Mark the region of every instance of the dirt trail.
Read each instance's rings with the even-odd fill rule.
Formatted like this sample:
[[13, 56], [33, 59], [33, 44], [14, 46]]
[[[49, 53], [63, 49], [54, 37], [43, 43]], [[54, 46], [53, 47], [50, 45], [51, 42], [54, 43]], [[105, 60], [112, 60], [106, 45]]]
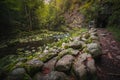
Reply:
[[97, 65], [98, 73], [98, 77], [99, 75], [100, 80], [120, 80], [120, 43], [116, 41], [115, 40], [112, 34], [112, 33], [109, 32], [105, 29], [103, 29], [99, 28], [97, 32], [100, 39], [99, 38], [103, 54], [101, 55], [99, 63]]

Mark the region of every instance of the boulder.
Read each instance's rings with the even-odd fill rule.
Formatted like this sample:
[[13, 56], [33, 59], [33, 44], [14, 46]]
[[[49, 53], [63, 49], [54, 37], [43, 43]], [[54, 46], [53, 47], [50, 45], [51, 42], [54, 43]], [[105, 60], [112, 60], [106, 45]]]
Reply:
[[95, 62], [94, 59], [93, 59], [90, 57], [89, 57], [86, 63], [86, 65], [88, 69], [89, 72], [93, 74], [96, 72]]
[[65, 55], [69, 54], [75, 56], [79, 53], [79, 50], [75, 50], [71, 48], [67, 48], [69, 49], [66, 49], [60, 52], [58, 56], [58, 59]]
[[12, 71], [10, 74], [15, 76], [20, 75], [22, 75], [26, 73], [25, 69], [23, 68], [17, 68], [13, 70]]
[[84, 33], [82, 36], [82, 38], [88, 39], [90, 36], [90, 34], [88, 33]]
[[80, 36], [75, 37], [74, 36], [73, 41], [80, 41], [81, 39], [81, 34]]
[[87, 45], [87, 49], [90, 54], [92, 54], [93, 57], [96, 57], [100, 55], [101, 53], [100, 45], [99, 45], [96, 43], [91, 43]]
[[64, 56], [59, 60], [58, 61], [56, 64], [55, 69], [58, 71], [64, 72], [68, 72], [70, 70], [72, 63], [74, 59], [74, 57], [70, 55], [66, 55]]
[[46, 78], [49, 78], [46, 80], [69, 80], [67, 76], [67, 75], [62, 72], [54, 71], [53, 71], [47, 75]]
[[54, 69], [55, 64], [57, 60], [56, 56], [55, 58], [54, 58], [50, 60], [44, 64], [43, 69], [49, 69], [49, 72], [46, 73], [49, 73], [51, 71], [55, 70]]
[[92, 35], [89, 37], [93, 40], [98, 40], [100, 39], [96, 36]]
[[29, 74], [34, 74], [35, 73], [40, 71], [38, 70], [41, 70], [43, 66], [43, 62], [38, 59], [34, 59], [27, 61], [25, 67]]
[[84, 80], [85, 76], [86, 78], [87, 76], [86, 77], [87, 73], [86, 67], [83, 63], [82, 65], [82, 61], [77, 60], [77, 62], [73, 65], [73, 69], [75, 74], [77, 78], [77, 80]]
[[77, 56], [79, 52], [79, 50], [74, 50], [74, 48], [71, 52], [71, 53], [73, 56]]
[[70, 43], [69, 44], [69, 48], [78, 49], [82, 49], [85, 44], [83, 41], [74, 41]]
[[80, 61], [84, 61], [87, 60], [88, 57], [91, 57], [91, 54], [85, 53], [81, 54], [78, 58], [80, 58]]
[[41, 73], [37, 73], [34, 78], [34, 80], [69, 80], [67, 76], [67, 75], [62, 72], [54, 71], [50, 72], [49, 74], [45, 75]]
[[5, 80], [23, 80], [27, 79], [28, 80], [33, 80], [31, 78], [26, 72], [24, 68], [17, 68], [13, 70], [10, 72], [10, 76], [9, 74]]

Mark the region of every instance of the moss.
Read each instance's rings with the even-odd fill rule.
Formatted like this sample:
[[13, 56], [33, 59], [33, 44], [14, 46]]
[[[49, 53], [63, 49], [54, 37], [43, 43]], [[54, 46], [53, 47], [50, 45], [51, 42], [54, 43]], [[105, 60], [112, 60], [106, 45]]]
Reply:
[[18, 57], [14, 55], [10, 55], [5, 57], [1, 59], [0, 60], [0, 68], [4, 70], [4, 71], [8, 71], [8, 72], [12, 70], [17, 62], [18, 62], [17, 59]]

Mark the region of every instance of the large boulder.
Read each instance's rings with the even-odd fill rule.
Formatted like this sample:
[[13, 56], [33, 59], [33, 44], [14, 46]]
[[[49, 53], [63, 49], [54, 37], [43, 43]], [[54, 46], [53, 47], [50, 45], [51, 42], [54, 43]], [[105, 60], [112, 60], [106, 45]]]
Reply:
[[66, 55], [62, 57], [56, 64], [55, 69], [58, 71], [64, 72], [68, 72], [70, 70], [72, 63], [74, 59], [75, 58], [71, 55]]
[[43, 63], [43, 62], [38, 59], [33, 59], [28, 61], [27, 60], [25, 67], [29, 74], [33, 75], [34, 74], [37, 72], [39, 72], [42, 68], [44, 64]]
[[90, 54], [92, 54], [92, 55], [94, 58], [100, 55], [101, 53], [100, 45], [99, 45], [96, 43], [91, 43], [87, 45], [87, 49]]
[[69, 80], [67, 76], [67, 75], [62, 72], [54, 71], [50, 72], [49, 74], [45, 75], [41, 73], [37, 73], [34, 78], [34, 80]]

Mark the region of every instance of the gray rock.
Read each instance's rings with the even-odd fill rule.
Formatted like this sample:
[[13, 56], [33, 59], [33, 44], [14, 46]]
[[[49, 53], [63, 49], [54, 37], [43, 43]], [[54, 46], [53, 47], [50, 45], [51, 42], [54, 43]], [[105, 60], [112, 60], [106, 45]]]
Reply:
[[40, 74], [42, 73], [37, 73], [34, 78], [34, 80], [69, 80], [67, 76], [67, 75], [62, 72], [54, 71], [50, 72], [50, 73], [46, 75]]
[[72, 49], [71, 54], [74, 56], [78, 55], [79, 51], [80, 50], [73, 50]]
[[69, 44], [69, 48], [77, 49], [81, 49], [84, 45], [85, 43], [82, 41], [74, 41]]
[[70, 55], [66, 55], [60, 59], [56, 64], [55, 68], [58, 72], [59, 71], [65, 72], [70, 70], [72, 63], [74, 59], [74, 57]]
[[90, 35], [97, 36], [98, 36], [97, 33], [98, 32], [91, 32]]
[[27, 79], [28, 80], [33, 80], [31, 78], [26, 72], [24, 68], [17, 68], [15, 69], [11, 72], [9, 76], [7, 76], [5, 80], [23, 80]]
[[78, 37], [74, 37], [73, 40], [74, 41], [80, 41], [81, 40], [81, 36], [76, 36]]
[[88, 50], [90, 54], [92, 54], [93, 57], [96, 57], [100, 55], [101, 53], [100, 45], [99, 45], [96, 43], [92, 43], [87, 45], [87, 50]]
[[17, 68], [13, 70], [10, 74], [15, 76], [18, 75], [22, 75], [26, 73], [25, 69], [23, 68]]
[[89, 33], [84, 33], [82, 36], [82, 38], [87, 39], [91, 36], [90, 35]]
[[57, 60], [56, 57], [50, 60], [44, 64], [43, 68], [47, 68], [51, 71], [55, 70], [54, 69], [55, 64]]
[[90, 73], [92, 73], [92, 74], [96, 72], [95, 62], [94, 59], [91, 59], [87, 61], [86, 65]]
[[37, 72], [41, 69], [42, 69], [43, 65], [44, 65], [43, 62], [38, 59], [33, 59], [31, 60], [30, 60], [26, 62], [26, 66], [25, 66], [27, 70], [30, 74], [33, 74]]
[[81, 61], [85, 61], [88, 57], [91, 57], [91, 54], [85, 53], [81, 54], [78, 58], [80, 58]]
[[89, 37], [93, 40], [98, 40], [100, 39], [96, 36], [92, 35]]
[[86, 67], [85, 65], [80, 62], [82, 61], [77, 61], [74, 65], [73, 70], [74, 68], [74, 72], [78, 79], [79, 80], [84, 79], [82, 78], [86, 77], [87, 72]]
[[34, 80], [48, 80], [46, 77], [46, 75], [39, 72], [40, 73], [36, 73], [34, 77]]
[[92, 28], [91, 27], [90, 32], [96, 32], [97, 30], [98, 29]]
[[43, 66], [43, 62], [38, 59], [34, 59], [27, 61], [27, 64], [32, 66], [41, 68]]
[[46, 76], [48, 79], [46, 80], [69, 80], [67, 76], [65, 76], [67, 75], [62, 72], [53, 71]]

